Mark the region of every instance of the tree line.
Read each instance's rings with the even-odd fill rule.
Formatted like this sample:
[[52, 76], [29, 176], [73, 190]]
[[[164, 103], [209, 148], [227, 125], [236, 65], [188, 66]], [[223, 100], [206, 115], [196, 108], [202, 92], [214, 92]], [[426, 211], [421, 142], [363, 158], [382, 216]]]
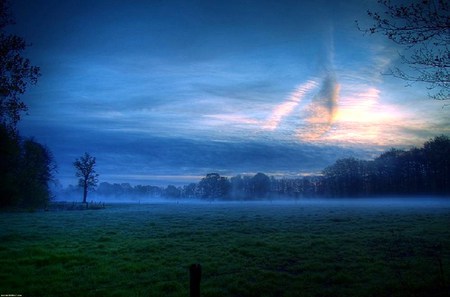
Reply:
[[450, 139], [446, 136], [442, 135], [425, 142], [422, 148], [413, 148], [409, 150], [392, 149], [369, 161], [352, 158], [342, 159], [324, 169], [320, 188], [323, 195], [334, 197], [347, 197], [389, 195], [450, 195]]
[[[429, 140], [420, 148], [412, 148], [408, 150], [391, 149], [381, 154], [373, 160], [362, 160], [354, 158], [348, 158], [340, 159], [323, 170], [321, 175], [292, 178], [277, 178], [261, 173], [253, 175], [239, 175], [231, 177], [222, 176], [218, 173], [209, 173], [198, 182], [182, 186], [169, 185], [165, 187], [142, 185], [132, 186], [128, 183], [116, 183], [112, 184], [105, 182], [100, 183], [93, 195], [99, 197], [122, 199], [138, 199], [143, 201], [147, 198], [186, 199], [199, 199], [207, 201], [218, 200], [228, 201], [247, 200], [319, 198], [369, 197], [393, 195], [397, 196], [408, 195], [450, 195], [450, 139], [445, 134]], [[75, 193], [79, 198], [80, 188], [70, 186], [62, 192], [63, 198]]]

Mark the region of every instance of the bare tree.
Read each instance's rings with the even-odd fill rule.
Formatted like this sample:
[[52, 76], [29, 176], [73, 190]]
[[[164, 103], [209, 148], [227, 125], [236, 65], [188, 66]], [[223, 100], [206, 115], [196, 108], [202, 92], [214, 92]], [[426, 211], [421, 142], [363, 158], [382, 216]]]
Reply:
[[416, 82], [425, 82], [429, 90], [433, 90], [429, 95], [432, 99], [445, 100], [450, 99], [450, 77], [449, 73], [450, 63], [450, 53], [449, 49], [450, 39], [450, 2], [446, 0], [409, 0], [407, 4], [403, 1], [399, 4], [395, 4], [390, 0], [376, 0], [383, 8], [383, 12], [367, 11], [368, 15], [375, 21], [371, 27], [362, 30], [357, 21], [358, 28], [364, 32], [371, 34], [381, 34], [397, 44], [403, 47], [403, 51], [399, 53], [402, 66], [391, 68], [388, 73], [411, 83]]
[[77, 158], [73, 164], [76, 169], [76, 175], [79, 179], [79, 186], [83, 188], [83, 203], [86, 204], [86, 201], [88, 190], [97, 186], [98, 180], [98, 175], [95, 170], [96, 158], [91, 156], [86, 152], [83, 157]]

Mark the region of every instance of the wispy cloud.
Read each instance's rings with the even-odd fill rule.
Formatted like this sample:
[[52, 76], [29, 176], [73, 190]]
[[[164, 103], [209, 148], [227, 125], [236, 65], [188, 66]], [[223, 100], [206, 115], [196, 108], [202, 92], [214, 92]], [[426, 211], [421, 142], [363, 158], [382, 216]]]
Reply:
[[323, 80], [320, 91], [314, 97], [308, 106], [307, 106], [303, 125], [297, 131], [297, 137], [304, 141], [313, 141], [318, 139], [330, 130], [333, 124], [338, 106], [339, 91], [340, 87], [332, 73], [329, 73]]
[[286, 101], [276, 107], [275, 108], [266, 122], [264, 123], [263, 128], [272, 131], [276, 129], [279, 125], [283, 118], [290, 114], [299, 104], [302, 99], [305, 95], [308, 92], [315, 88], [319, 84], [314, 80], [308, 80], [307, 82], [302, 84], [297, 87], [294, 91], [288, 98]]
[[212, 114], [208, 115], [204, 115], [203, 117], [209, 120], [208, 123], [210, 125], [221, 124], [225, 122], [229, 124], [239, 124], [256, 125], [260, 124], [260, 121], [241, 114]]

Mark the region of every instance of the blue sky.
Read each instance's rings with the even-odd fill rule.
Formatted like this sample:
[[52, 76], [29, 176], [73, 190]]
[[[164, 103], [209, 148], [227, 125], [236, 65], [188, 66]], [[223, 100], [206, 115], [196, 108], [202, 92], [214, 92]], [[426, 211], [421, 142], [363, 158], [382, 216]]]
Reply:
[[148, 184], [181, 184], [197, 180], [210, 171], [230, 175], [261, 172], [278, 176], [291, 176], [316, 173], [341, 157], [371, 158], [388, 147], [412, 147], [438, 134], [450, 134], [449, 111], [442, 103], [428, 98], [426, 86], [418, 84], [405, 88], [405, 82], [382, 74], [398, 63], [398, 48], [380, 36], [368, 36], [358, 31], [354, 22], [357, 18], [362, 25], [370, 23], [365, 11], [377, 7], [375, 1], [350, 0], [346, 1], [95, 1], [15, 0], [12, 7], [17, 24], [9, 29], [33, 44], [25, 54], [43, 71], [38, 85], [31, 87], [23, 98], [30, 108], [20, 124], [21, 135], [33, 136], [52, 150], [59, 167], [57, 176], [63, 184], [76, 184], [72, 162], [86, 151], [97, 157], [100, 181]]

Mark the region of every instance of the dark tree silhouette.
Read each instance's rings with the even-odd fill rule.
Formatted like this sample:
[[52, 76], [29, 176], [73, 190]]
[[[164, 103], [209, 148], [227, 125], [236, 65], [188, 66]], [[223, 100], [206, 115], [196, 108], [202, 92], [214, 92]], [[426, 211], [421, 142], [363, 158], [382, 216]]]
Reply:
[[49, 184], [53, 179], [53, 173], [56, 169], [52, 154], [46, 147], [31, 139], [22, 140], [16, 133], [0, 124], [0, 208], [13, 207], [28, 208], [33, 209], [39, 207], [45, 207], [50, 200], [51, 196], [49, 188]]
[[449, 52], [450, 38], [450, 2], [446, 0], [434, 0], [408, 1], [404, 4], [395, 4], [389, 0], [377, 0], [383, 7], [381, 12], [368, 11], [368, 15], [375, 21], [371, 27], [360, 30], [372, 34], [382, 34], [405, 49], [400, 55], [402, 66], [390, 69], [389, 74], [410, 82], [422, 82], [427, 83], [429, 89], [435, 91], [429, 95], [432, 99], [445, 100], [450, 99], [450, 56]]
[[173, 185], [168, 185], [164, 191], [166, 197], [169, 198], [180, 198], [181, 192], [181, 190], [175, 186]]
[[323, 170], [324, 177], [326, 182], [329, 193], [332, 196], [340, 196], [349, 197], [365, 195], [367, 194], [366, 181], [368, 178], [368, 171], [370, 167], [367, 161], [359, 160], [354, 158], [339, 159], [333, 165], [328, 167]]
[[414, 148], [407, 150], [391, 149], [383, 153], [372, 161], [368, 161], [351, 158], [337, 160], [334, 164], [323, 170], [323, 182], [322, 187], [325, 194], [329, 196], [340, 197], [388, 195], [403, 195], [426, 194], [446, 195], [450, 194], [450, 138], [442, 134], [426, 142], [422, 148]]
[[222, 199], [227, 198], [231, 187], [230, 183], [226, 177], [222, 177], [217, 173], [208, 173], [199, 183], [197, 188], [200, 196], [200, 198], [207, 199]]
[[96, 158], [87, 153], [83, 156], [75, 160], [73, 164], [76, 170], [76, 175], [79, 179], [79, 186], [83, 188], [83, 203], [85, 204], [87, 203], [86, 198], [87, 198], [88, 190], [97, 186], [98, 180], [98, 175], [95, 170]]
[[269, 177], [263, 173], [257, 173], [256, 175], [251, 178], [250, 182], [251, 192], [253, 197], [250, 197], [254, 199], [259, 199], [264, 198], [268, 195], [271, 186]]
[[8, 25], [15, 24], [9, 10], [8, 4], [6, 0], [0, 0], [0, 124], [16, 131], [16, 126], [20, 118], [21, 114], [27, 110], [27, 105], [19, 98], [26, 90], [28, 84], [36, 84], [37, 80], [40, 75], [40, 67], [32, 66], [29, 59], [23, 57], [23, 53], [27, 46], [27, 44], [24, 39], [18, 36], [7, 33], [5, 29]]
[[32, 208], [43, 206], [50, 201], [50, 193], [48, 184], [52, 178], [52, 171], [56, 168], [50, 151], [45, 147], [31, 139], [22, 140], [17, 130], [17, 124], [21, 118], [21, 114], [27, 110], [27, 106], [20, 98], [25, 92], [29, 84], [36, 84], [40, 73], [39, 67], [33, 66], [27, 58], [23, 57], [23, 53], [28, 45], [23, 38], [7, 32], [6, 28], [14, 23], [7, 0], [0, 0], [0, 198], [0, 207], [28, 207]]
[[23, 155], [21, 159], [20, 174], [20, 178], [21, 196], [20, 205], [26, 207], [35, 207], [47, 205], [50, 200], [51, 195], [50, 193], [49, 184], [53, 179], [53, 173], [56, 169], [51, 152], [46, 147], [32, 139], [26, 139], [23, 144]]
[[18, 199], [20, 191], [20, 186], [18, 182], [18, 169], [20, 166], [20, 161], [21, 149], [20, 140], [17, 134], [12, 132], [12, 131], [3, 125], [0, 124], [0, 206], [1, 208], [13, 206]]
[[425, 164], [424, 163], [429, 183], [430, 191], [437, 194], [450, 194], [450, 138], [446, 136], [441, 135], [425, 143], [423, 148]]

